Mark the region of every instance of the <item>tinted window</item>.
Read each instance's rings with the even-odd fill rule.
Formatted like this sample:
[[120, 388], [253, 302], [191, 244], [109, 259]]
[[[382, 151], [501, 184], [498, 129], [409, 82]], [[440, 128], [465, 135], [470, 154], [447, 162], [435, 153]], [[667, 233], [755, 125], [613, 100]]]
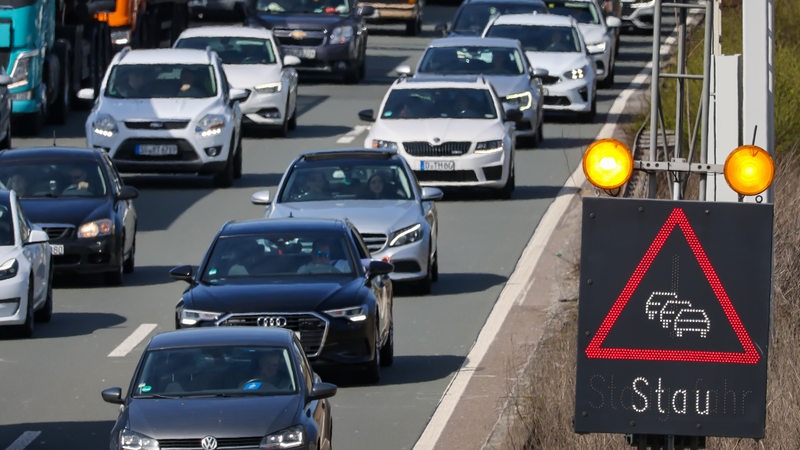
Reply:
[[69, 196], [100, 197], [108, 195], [108, 181], [102, 168], [95, 160], [61, 160], [46, 162], [19, 160], [7, 160], [0, 168], [0, 181], [17, 191], [19, 197], [56, 197]]
[[256, 0], [255, 7], [258, 12], [274, 14], [299, 13], [332, 14], [347, 15], [350, 11], [349, 5], [347, 0]]
[[262, 39], [238, 37], [192, 37], [190, 38], [182, 38], [176, 44], [176, 48], [184, 48], [201, 49], [210, 48], [218, 54], [223, 64], [231, 64], [235, 65], [244, 64], [276, 64], [276, 58], [271, 41]]
[[425, 89], [395, 89], [391, 91], [380, 114], [381, 119], [419, 119], [440, 118], [463, 119], [496, 119], [498, 114], [490, 92], [486, 89], [458, 88], [427, 88]]
[[112, 67], [105, 93], [108, 97], [123, 98], [171, 98], [178, 97], [201, 98], [216, 96], [218, 88], [212, 65], [203, 64], [184, 65], [170, 64], [151, 64], [141, 65], [121, 64]]
[[476, 4], [467, 4], [462, 6], [457, 13], [453, 25], [453, 32], [458, 34], [473, 35], [480, 35], [489, 21], [500, 15], [515, 14], [540, 13], [547, 13], [547, 7], [542, 4], [533, 4], [527, 5], [518, 3], [514, 4], [490, 3], [478, 3]]
[[524, 74], [525, 66], [522, 60], [523, 56], [515, 48], [501, 47], [473, 47], [431, 47], [425, 53], [418, 69], [419, 73], [456, 74], [481, 74], [514, 76]]
[[593, 2], [586, 1], [582, 2], [557, 0], [547, 2], [550, 11], [554, 14], [570, 16], [574, 18], [578, 23], [601, 24], [601, 17], [600, 13], [595, 6]]
[[487, 32], [487, 36], [494, 37], [514, 38], [520, 41], [525, 51], [542, 52], [581, 52], [580, 39], [578, 34], [578, 30], [571, 27], [532, 26], [508, 24], [498, 24], [492, 26]]
[[290, 173], [280, 196], [280, 202], [302, 202], [309, 201], [359, 199], [366, 200], [407, 200], [413, 197], [411, 183], [403, 167], [399, 163], [386, 164], [378, 161], [374, 163], [364, 162], [345, 162], [330, 161], [323, 163], [317, 163], [295, 167]]

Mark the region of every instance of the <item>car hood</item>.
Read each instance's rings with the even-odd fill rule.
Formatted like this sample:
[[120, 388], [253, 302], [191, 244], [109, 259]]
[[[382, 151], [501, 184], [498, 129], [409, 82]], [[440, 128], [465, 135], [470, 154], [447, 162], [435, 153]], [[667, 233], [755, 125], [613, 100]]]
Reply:
[[[512, 76], [502, 75], [483, 75], [494, 87], [497, 92], [498, 96], [503, 97], [507, 95], [530, 90], [530, 78], [526, 75], [516, 75]], [[418, 73], [414, 75], [414, 79], [433, 80], [454, 76], [452, 75], [443, 75], [423, 73]]]
[[349, 275], [337, 276], [298, 276], [263, 278], [227, 284], [209, 285], [200, 284], [193, 287], [183, 295], [185, 308], [227, 313], [271, 312], [301, 312], [319, 310], [323, 304], [338, 305], [342, 299], [354, 305], [360, 287], [364, 285], [364, 280], [360, 278], [353, 278]]
[[546, 69], [553, 76], [561, 76], [563, 73], [589, 64], [587, 57], [580, 53], [571, 52], [567, 53], [559, 52], [526, 52], [526, 55], [529, 59], [534, 67]]
[[213, 107], [218, 101], [216, 97], [208, 98], [168, 98], [146, 99], [105, 99], [100, 112], [109, 113], [119, 120], [150, 120], [154, 119], [175, 120], [189, 120], [195, 117], [203, 117], [199, 115]]
[[411, 200], [336, 200], [334, 201], [275, 203], [269, 213], [269, 218], [284, 217], [315, 217], [348, 218], [362, 234], [388, 234], [392, 231], [404, 228], [422, 220], [420, 216], [420, 209], [416, 202]]
[[271, 396], [254, 396], [226, 398], [132, 399], [127, 410], [129, 428], [138, 432], [156, 438], [185, 438], [212, 435], [218, 438], [225, 437], [259, 436], [291, 426], [295, 420], [297, 410], [302, 408], [298, 395], [275, 395]]
[[427, 119], [408, 119], [378, 120], [373, 125], [366, 142], [376, 138], [398, 142], [411, 141], [424, 141], [439, 144], [434, 142], [437, 138], [441, 142], [452, 141], [479, 141], [501, 139], [505, 136], [505, 128], [499, 125], [500, 120], [468, 119], [447, 119], [429, 118]]
[[587, 45], [602, 42], [606, 36], [606, 32], [605, 28], [601, 25], [597, 24], [588, 24], [582, 23], [577, 25]]
[[23, 198], [21, 202], [26, 214], [31, 222], [38, 224], [71, 224], [78, 226], [88, 221], [109, 216], [110, 202], [106, 197], [94, 198], [62, 198], [37, 198], [29, 199]]
[[226, 76], [233, 87], [243, 89], [251, 89], [255, 86], [272, 82], [279, 82], [281, 79], [281, 67], [277, 64], [259, 64], [255, 65], [243, 64], [235, 64], [231, 65], [227, 64], [223, 66]]
[[277, 28], [304, 29], [325, 29], [329, 31], [338, 26], [349, 25], [349, 17], [343, 17], [336, 15], [330, 15], [312, 13], [308, 14], [293, 14], [289, 15], [273, 14], [259, 14], [255, 19], [268, 29]]

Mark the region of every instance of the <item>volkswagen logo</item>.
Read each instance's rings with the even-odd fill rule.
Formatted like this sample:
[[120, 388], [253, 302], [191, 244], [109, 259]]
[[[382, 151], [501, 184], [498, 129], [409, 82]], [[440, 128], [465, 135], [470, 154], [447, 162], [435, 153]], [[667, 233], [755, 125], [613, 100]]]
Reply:
[[201, 441], [201, 445], [203, 450], [213, 450], [217, 449], [218, 443], [215, 437], [211, 436], [204, 436]]
[[261, 316], [263, 317], [258, 317], [257, 322], [257, 326], [268, 327], [279, 327], [283, 328], [287, 326], [287, 318], [280, 316]]
[[306, 31], [300, 30], [293, 30], [290, 34], [290, 35], [293, 39], [298, 40], [304, 39], [307, 35]]

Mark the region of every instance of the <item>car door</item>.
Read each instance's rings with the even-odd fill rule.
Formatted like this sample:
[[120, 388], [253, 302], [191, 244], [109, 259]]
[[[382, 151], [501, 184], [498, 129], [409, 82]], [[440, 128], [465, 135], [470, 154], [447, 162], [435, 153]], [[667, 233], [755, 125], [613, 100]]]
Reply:
[[120, 219], [119, 223], [122, 223], [125, 241], [123, 244], [123, 254], [135, 251], [135, 237], [137, 225], [137, 215], [132, 199], [122, 200], [117, 198], [124, 184], [123, 180], [107, 153], [101, 152], [101, 162], [106, 172], [109, 176], [110, 182], [112, 186], [112, 192], [114, 196], [114, 203], [113, 208], [114, 212]]
[[[332, 432], [329, 428], [331, 425], [331, 411], [327, 399], [318, 399], [308, 402], [304, 407], [304, 416], [312, 419], [322, 442], [328, 439]], [[310, 392], [315, 381], [315, 374], [311, 368], [299, 339], [295, 336], [292, 341], [292, 348], [300, 375], [300, 382], [304, 384], [302, 389], [306, 394]]]
[[[393, 318], [392, 315], [392, 303], [393, 291], [391, 281], [388, 275], [383, 275], [373, 276], [368, 280], [369, 286], [377, 301], [378, 305], [379, 315], [378, 319], [380, 334], [380, 341], [382, 345], [389, 334]], [[367, 260], [371, 259], [370, 253], [360, 234], [352, 224], [348, 224], [349, 239], [354, 243], [358, 258], [362, 260]]]
[[296, 111], [296, 105], [298, 85], [298, 75], [296, 70], [294, 67], [284, 65], [284, 56], [275, 42], [274, 39], [269, 39], [269, 44], [276, 59], [281, 68], [281, 88], [283, 93], [285, 91], [287, 108], [285, 114], [289, 115], [291, 111]]
[[33, 225], [29, 221], [25, 215], [20, 203], [16, 201], [16, 222], [15, 224], [19, 231], [20, 241], [23, 247], [23, 255], [29, 262], [33, 276], [34, 286], [34, 308], [38, 307], [46, 298], [50, 281], [50, 248], [48, 242], [38, 243], [30, 243], [30, 236]]

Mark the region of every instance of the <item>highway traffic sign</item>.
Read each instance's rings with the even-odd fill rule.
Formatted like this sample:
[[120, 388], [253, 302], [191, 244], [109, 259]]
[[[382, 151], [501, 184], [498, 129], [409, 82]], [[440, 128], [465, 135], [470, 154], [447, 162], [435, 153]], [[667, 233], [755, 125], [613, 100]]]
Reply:
[[756, 204], [599, 198], [584, 198], [583, 206], [580, 302], [574, 431], [581, 432], [702, 436], [763, 437], [765, 424], [766, 366], [770, 316], [773, 205]]

